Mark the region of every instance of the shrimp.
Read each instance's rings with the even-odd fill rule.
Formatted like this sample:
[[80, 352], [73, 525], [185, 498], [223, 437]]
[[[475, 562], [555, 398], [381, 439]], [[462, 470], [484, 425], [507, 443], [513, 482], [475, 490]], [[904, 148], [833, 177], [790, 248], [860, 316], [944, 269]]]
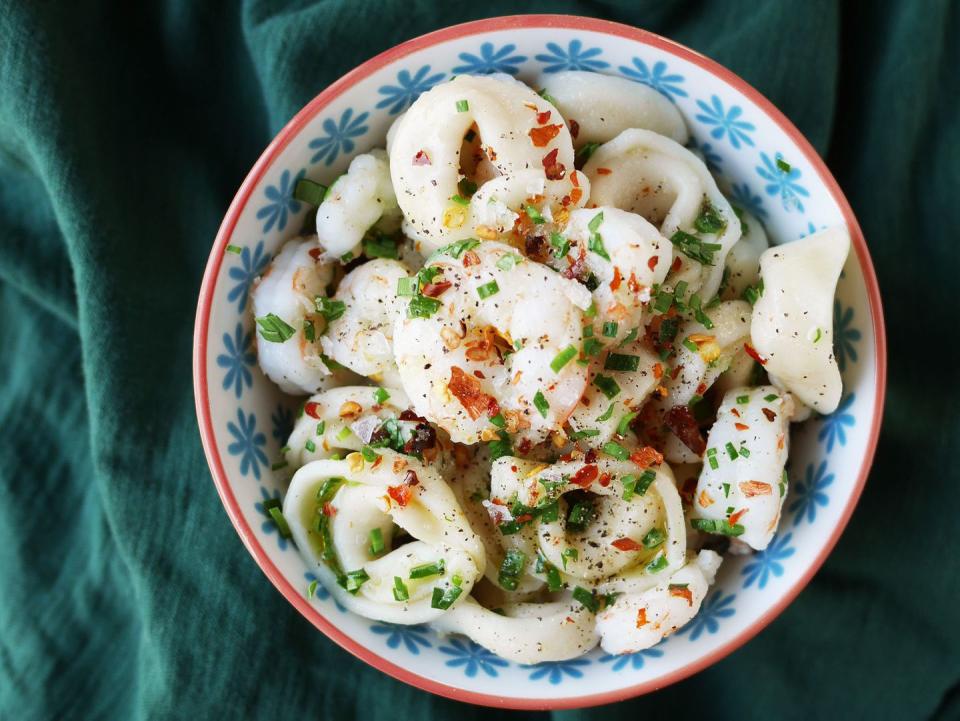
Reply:
[[356, 156], [351, 162], [347, 172], [335, 180], [318, 208], [316, 218], [316, 228], [319, 241], [329, 257], [338, 258], [349, 252], [359, 255], [358, 246], [366, 232], [377, 223], [385, 223], [389, 229], [399, 227], [400, 213], [390, 176], [389, 162], [385, 150], [375, 149], [368, 153]]
[[393, 354], [392, 342], [394, 321], [401, 309], [402, 299], [397, 296], [398, 281], [409, 276], [408, 267], [397, 260], [375, 259], [356, 267], [343, 278], [333, 299], [343, 304], [342, 314], [331, 320], [326, 331], [320, 338], [321, 346], [327, 355], [354, 372], [390, 386], [398, 386], [400, 382]]
[[[429, 623], [464, 601], [485, 569], [483, 545], [471, 528], [451, 490], [436, 471], [413, 458], [382, 449], [371, 462], [359, 453], [352, 453], [343, 460], [320, 460], [309, 463], [295, 473], [283, 505], [283, 513], [295, 542], [311, 564], [324, 586], [344, 607], [367, 618], [402, 624]], [[401, 545], [394, 531], [394, 523], [415, 540]]]
[[[524, 206], [542, 210], [581, 207], [587, 200], [590, 185], [582, 173], [574, 172], [574, 154], [569, 130], [555, 107], [520, 82], [507, 75], [459, 76], [422, 94], [390, 131], [390, 167], [399, 203], [404, 215], [403, 231], [429, 252], [453, 241], [474, 237], [493, 239], [503, 232], [509, 232]], [[481, 187], [474, 193], [464, 189]]]
[[704, 302], [713, 298], [721, 283], [726, 255], [741, 236], [740, 222], [703, 162], [690, 151], [671, 139], [648, 130], [629, 129], [603, 145], [591, 157], [583, 168], [591, 183], [591, 202], [599, 206], [612, 206], [640, 214], [659, 227], [662, 234], [677, 244], [682, 272], [687, 280], [689, 293], [698, 292]]
[[503, 428], [527, 447], [544, 440], [552, 430], [559, 430], [578, 402], [586, 384], [586, 369], [575, 361], [582, 341], [583, 310], [590, 305], [589, 293], [583, 287], [514, 252], [509, 246], [494, 242], [463, 241], [436, 253], [418, 275], [417, 287], [407, 309], [397, 319], [393, 335], [395, 355], [402, 383], [417, 413], [446, 430], [454, 442], [470, 444], [491, 439]]
[[252, 290], [252, 306], [258, 327], [257, 346], [259, 364], [264, 373], [287, 394], [310, 394], [328, 386], [331, 371], [323, 358], [316, 340], [322, 327], [323, 320], [316, 306], [317, 298], [323, 298], [333, 277], [332, 266], [319, 260], [322, 251], [315, 238], [299, 238], [286, 242]]
[[593, 296], [596, 313], [593, 320], [594, 334], [597, 343], [611, 344], [620, 342], [633, 330], [644, 324], [644, 318], [653, 285], [662, 283], [671, 265], [673, 253], [672, 247], [653, 225], [640, 216], [612, 207], [574, 210], [562, 235], [566, 240], [567, 253], [562, 263], [568, 274], [590, 281], [594, 285]]
[[574, 70], [542, 74], [538, 84], [566, 119], [576, 148], [580, 148], [589, 143], [606, 143], [625, 130], [632, 128], [643, 128], [668, 137], [681, 144], [686, 144], [689, 134], [682, 115], [675, 105], [661, 93], [648, 86], [623, 78], [591, 72]]

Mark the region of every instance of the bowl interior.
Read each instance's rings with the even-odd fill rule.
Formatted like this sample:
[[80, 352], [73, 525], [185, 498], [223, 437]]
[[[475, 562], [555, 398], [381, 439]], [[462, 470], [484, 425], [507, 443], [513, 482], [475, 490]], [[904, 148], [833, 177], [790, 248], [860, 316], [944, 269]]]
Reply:
[[[768, 104], [727, 71], [685, 49], [641, 31], [584, 18], [530, 17], [487, 21], [452, 28], [402, 45], [371, 61], [324, 92], [289, 124], [260, 160], [233, 203], [212, 254], [198, 312], [196, 368], [199, 416], [211, 467], [228, 512], [259, 564], [298, 609], [338, 642], [383, 670], [426, 689], [467, 700], [525, 707], [558, 707], [610, 701], [662, 686], [720, 658], [762, 628], [800, 590], [832, 547], [856, 500], [872, 456], [882, 399], [882, 330], [875, 280], [858, 226], [830, 176], [805, 141]], [[835, 350], [845, 383], [842, 402], [836, 413], [794, 427], [788, 470], [791, 482], [779, 533], [765, 553], [725, 560], [717, 582], [694, 621], [656, 647], [631, 656], [610, 657], [597, 650], [577, 660], [531, 666], [512, 664], [459, 637], [442, 638], [423, 626], [403, 627], [373, 622], [346, 612], [320, 587], [313, 599], [306, 596], [313, 576], [292, 545], [278, 535], [261, 502], [281, 495], [281, 475], [273, 467], [292, 424], [299, 399], [284, 397], [256, 366], [248, 287], [280, 245], [300, 230], [307, 208], [291, 198], [292, 188], [301, 176], [328, 183], [344, 170], [354, 154], [383, 145], [388, 124], [422, 92], [455, 74], [505, 72], [527, 81], [567, 68], [620, 75], [653, 87], [679, 106], [692, 132], [693, 142], [734, 202], [762, 220], [773, 242], [788, 242], [831, 224], [848, 223], [855, 244], [842, 275], [835, 304]], [[789, 163], [789, 172], [777, 164], [778, 157]]]

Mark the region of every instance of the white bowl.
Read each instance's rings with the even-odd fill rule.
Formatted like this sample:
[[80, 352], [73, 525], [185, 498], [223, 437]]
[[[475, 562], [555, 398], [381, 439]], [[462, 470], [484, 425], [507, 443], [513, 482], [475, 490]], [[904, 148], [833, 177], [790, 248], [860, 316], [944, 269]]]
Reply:
[[[863, 488], [877, 440], [884, 395], [886, 356], [881, 304], [872, 264], [858, 223], [830, 172], [798, 130], [768, 101], [731, 72], [695, 52], [647, 32], [613, 23], [571, 16], [524, 16], [491, 19], [452, 27], [406, 42], [364, 63], [319, 94], [279, 133], [254, 166], [231, 204], [213, 246], [203, 282], [196, 321], [194, 361], [196, 403], [205, 452], [222, 501], [241, 538], [267, 576], [299, 612], [341, 646], [387, 674], [429, 691], [469, 702], [519, 708], [562, 708], [607, 703], [666, 686], [712, 664], [750, 639], [783, 610], [811, 578], [839, 538]], [[597, 650], [577, 660], [528, 666], [507, 662], [461, 637], [440, 637], [428, 628], [392, 626], [355, 616], [338, 607], [321, 586], [313, 599], [306, 597], [312, 575], [292, 544], [280, 538], [260, 503], [282, 492], [271, 468], [290, 428], [298, 399], [285, 397], [258, 371], [247, 287], [285, 240], [297, 234], [308, 208], [290, 197], [300, 176], [327, 183], [344, 171], [352, 155], [383, 144], [388, 125], [419, 93], [454, 74], [500, 71], [526, 79], [565, 69], [580, 69], [619, 75], [650, 85], [675, 102], [686, 118], [696, 145], [733, 199], [762, 220], [774, 242], [786, 242], [828, 225], [847, 223], [854, 245], [840, 281], [835, 308], [836, 355], [844, 378], [844, 396], [837, 413], [794, 427], [789, 468], [791, 484], [779, 533], [765, 553], [727, 559], [699, 615], [674, 636], [654, 648], [630, 656], [610, 657]], [[778, 168], [777, 155], [790, 162], [788, 174]]]

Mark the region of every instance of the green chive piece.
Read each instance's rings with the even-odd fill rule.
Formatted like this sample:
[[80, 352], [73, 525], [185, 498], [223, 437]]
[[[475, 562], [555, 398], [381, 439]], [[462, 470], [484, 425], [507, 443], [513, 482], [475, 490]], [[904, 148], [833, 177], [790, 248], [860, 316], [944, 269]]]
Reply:
[[530, 218], [533, 223], [537, 225], [546, 223], [545, 219], [538, 209], [531, 205], [525, 205], [523, 208], [526, 215]]
[[715, 234], [725, 229], [727, 224], [723, 217], [715, 207], [709, 201], [705, 199], [701, 207], [700, 212], [694, 223], [695, 228], [701, 233], [710, 234]]
[[506, 425], [505, 419], [501, 412], [489, 418], [491, 423], [499, 428], [504, 429]]
[[708, 462], [712, 470], [716, 470], [720, 467], [715, 455], [708, 455]]
[[363, 253], [369, 258], [376, 258], [399, 259], [399, 253], [397, 242], [393, 237], [379, 231], [371, 230], [366, 234], [362, 240]]
[[477, 294], [481, 300], [485, 299], [499, 292], [499, 287], [496, 281], [491, 281], [482, 285], [477, 288]]
[[[588, 249], [608, 261], [612, 260], [611, 259], [603, 243], [602, 236], [598, 233], [594, 232], [589, 236], [588, 243]], [[602, 213], [594, 218], [598, 217], [602, 217]]]
[[655, 548], [660, 545], [666, 540], [667, 536], [664, 530], [657, 528], [653, 528], [642, 538], [642, 543], [646, 548], [651, 549]]
[[442, 304], [439, 300], [420, 295], [416, 295], [411, 300], [407, 310], [408, 317], [413, 318], [428, 318], [435, 314], [440, 308]]
[[603, 212], [601, 211], [594, 216], [588, 223], [588, 230], [591, 232], [597, 232], [604, 219]]
[[353, 594], [356, 594], [364, 583], [369, 580], [369, 576], [363, 568], [346, 573], [343, 581], [345, 582], [342, 584], [347, 591]]
[[727, 442], [725, 446], [727, 453], [731, 460], [736, 460], [738, 456], [737, 452], [735, 448], [731, 442]]
[[632, 372], [637, 371], [639, 367], [640, 357], [635, 355], [614, 353], [610, 353], [605, 360], [604, 367], [605, 370], [624, 371]]
[[409, 600], [409, 592], [407, 587], [401, 577], [395, 575], [394, 582], [393, 595], [396, 601], [401, 602]]
[[456, 108], [458, 112], [467, 112], [469, 109], [469, 102], [465, 99], [461, 99], [456, 102]]
[[449, 255], [458, 260], [463, 253], [472, 249], [479, 245], [480, 241], [474, 238], [470, 238], [451, 243], [438, 249], [431, 257], [438, 255]]
[[661, 323], [658, 335], [658, 342], [661, 344], [668, 344], [673, 342], [679, 330], [680, 322], [679, 316], [675, 318], [664, 318]]
[[419, 565], [410, 569], [409, 579], [420, 579], [438, 575], [443, 575], [445, 572], [445, 563], [442, 558], [438, 561]]
[[[434, 588], [431, 600], [431, 607], [436, 609], [445, 610], [449, 609], [462, 593], [462, 589], [459, 584], [456, 584], [448, 588], [445, 592], [438, 587]], [[460, 578], [456, 575], [453, 580], [455, 582]]]
[[612, 441], [605, 444], [602, 448], [603, 452], [608, 454], [621, 461], [628, 460], [630, 456], [630, 452], [628, 450], [618, 443]]
[[635, 485], [634, 490], [637, 495], [644, 496], [649, 488], [656, 479], [656, 473], [650, 469], [646, 469], [641, 475]]
[[370, 530], [369, 535], [369, 548], [371, 555], [378, 556], [384, 551], [385, 547], [382, 531], [379, 527]]
[[326, 424], [325, 421], [318, 421], [316, 428], [316, 435], [321, 437], [324, 433]]
[[373, 397], [375, 404], [380, 405], [384, 404], [390, 397], [390, 393], [380, 386], [373, 391]]
[[620, 387], [612, 377], [597, 374], [594, 378], [592, 382], [603, 394], [608, 399], [612, 399], [618, 395], [621, 391]]
[[652, 574], [660, 572], [667, 567], [668, 563], [666, 556], [661, 552], [655, 557], [655, 559], [646, 566], [645, 571]]
[[589, 337], [584, 341], [583, 348], [583, 355], [588, 358], [593, 357], [599, 354], [603, 347], [601, 341], [593, 337]]
[[371, 463], [375, 462], [379, 455], [370, 446], [364, 445], [361, 450], [361, 455], [365, 461]]
[[692, 341], [688, 336], [682, 342], [683, 346], [689, 350], [694, 353], [699, 353], [699, 348], [696, 343]]
[[303, 177], [296, 183], [293, 193], [293, 199], [312, 205], [317, 206], [321, 204], [327, 191], [327, 187], [321, 184]]
[[462, 178], [458, 183], [458, 190], [462, 196], [467, 197], [474, 195], [478, 187], [476, 183], [466, 178]]
[[624, 501], [630, 501], [635, 494], [635, 487], [638, 480], [637, 476], [632, 474], [628, 474], [619, 479], [624, 487], [622, 496]]
[[723, 490], [725, 498], [730, 496], [729, 495], [729, 494], [731, 487], [730, 483], [724, 482], [722, 485]]
[[462, 206], [469, 206], [470, 200], [458, 194], [455, 194], [448, 199], [453, 202]]
[[629, 332], [625, 337], [620, 343], [618, 347], [623, 347], [636, 340], [638, 336], [639, 332], [638, 328], [632, 328]]
[[272, 464], [271, 466], [271, 470], [276, 471], [284, 468], [288, 466], [288, 462], [286, 460], [282, 460]]
[[310, 453], [314, 453], [316, 450], [316, 445], [312, 439], [308, 439], [305, 443], [305, 449]]
[[278, 316], [272, 313], [270, 313], [265, 316], [256, 318], [256, 322], [259, 327], [260, 334], [266, 341], [271, 342], [282, 343], [295, 335], [295, 329]]
[[557, 105], [557, 101], [548, 93], [546, 89], [542, 89], [538, 94], [545, 100], [555, 106]]
[[568, 254], [570, 245], [569, 240], [565, 239], [559, 232], [553, 231], [550, 235], [550, 243], [554, 249], [554, 257], [561, 258]]
[[616, 405], [615, 403], [611, 403], [607, 409], [602, 415], [597, 417], [597, 422], [605, 422], [611, 418], [613, 411]]
[[276, 526], [281, 537], [287, 539], [291, 537], [289, 526], [284, 517], [280, 508], [275, 506], [268, 509], [269, 515]]
[[776, 167], [781, 171], [788, 174], [791, 172], [792, 168], [790, 164], [781, 157], [778, 156], [776, 159]]
[[589, 159], [600, 146], [600, 144], [595, 142], [591, 142], [586, 144], [576, 151], [575, 158], [575, 165], [577, 168], [581, 168], [587, 163]]
[[315, 303], [316, 311], [319, 313], [328, 321], [336, 320], [342, 316], [346, 309], [346, 304], [342, 301], [332, 299], [321, 296], [315, 296]]
[[653, 305], [654, 310], [658, 313], [665, 313], [668, 311], [674, 300], [673, 294], [667, 292], [662, 288], [657, 290]]
[[608, 321], [603, 324], [602, 330], [602, 334], [604, 337], [615, 338], [618, 332], [618, 323], [613, 321]]
[[313, 321], [305, 318], [303, 326], [304, 335], [305, 339], [309, 342], [315, 342], [316, 338], [315, 327]]
[[688, 257], [704, 265], [714, 265], [714, 252], [722, 249], [720, 244], [705, 242], [695, 236], [678, 229], [670, 238], [671, 242], [676, 246], [679, 251]]
[[579, 501], [572, 506], [568, 513], [567, 522], [568, 528], [577, 532], [585, 530], [595, 516], [595, 509], [592, 503], [588, 501]]
[[512, 591], [517, 589], [519, 581], [527, 562], [527, 557], [523, 552], [517, 549], [508, 549], [499, 570], [498, 581], [502, 588]]
[[578, 550], [575, 548], [566, 548], [561, 554], [561, 558], [563, 566], [565, 570], [567, 565], [567, 560], [578, 560]]
[[738, 536], [743, 534], [745, 530], [741, 524], [730, 524], [727, 519], [707, 519], [695, 518], [690, 521], [692, 527], [698, 530], [709, 533], [731, 536]]
[[546, 418], [550, 407], [548, 401], [539, 389], [535, 395], [533, 401], [535, 406], [543, 418]]
[[736, 400], [737, 404], [748, 404], [750, 400], [750, 399], [749, 395], [739, 395], [741, 396], [737, 396]]
[[575, 441], [580, 439], [598, 436], [600, 433], [600, 431], [596, 429], [584, 429], [579, 431], [575, 431], [568, 434], [568, 438]]
[[764, 397], [765, 402], [772, 402], [779, 399], [779, 396], [775, 394], [769, 394]]
[[319, 583], [316, 579], [309, 583], [307, 590], [307, 597], [312, 598], [315, 596]]
[[523, 257], [513, 253], [506, 253], [497, 261], [496, 266], [503, 271], [509, 271], [519, 263], [523, 261]]
[[624, 415], [620, 420], [617, 426], [616, 433], [621, 436], [625, 436], [628, 432], [630, 423], [638, 416], [638, 412], [632, 412]]
[[557, 354], [550, 364], [551, 369], [556, 373], [559, 373], [561, 369], [569, 363], [577, 354], [577, 350], [573, 345], [569, 345]]
[[234, 245], [227, 245], [226, 252], [232, 253], [237, 255], [241, 255], [242, 251], [241, 247]]
[[749, 449], [745, 446], [741, 445], [739, 449], [739, 453], [742, 457], [747, 458], [749, 458], [750, 454], [750, 453]]
[[580, 586], [576, 586], [573, 592], [573, 598], [579, 602], [584, 607], [595, 614], [599, 608], [599, 602], [594, 593]]

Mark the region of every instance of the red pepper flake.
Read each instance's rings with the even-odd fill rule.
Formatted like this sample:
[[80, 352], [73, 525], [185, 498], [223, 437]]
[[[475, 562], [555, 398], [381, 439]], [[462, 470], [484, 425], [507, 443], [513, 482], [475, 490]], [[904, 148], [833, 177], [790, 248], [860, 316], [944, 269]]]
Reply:
[[415, 486], [420, 484], [419, 479], [415, 471], [409, 469], [404, 476], [404, 483], [409, 486]]
[[664, 418], [664, 423], [677, 437], [685, 446], [698, 456], [702, 455], [706, 449], [706, 442], [701, 432], [696, 419], [687, 405], [678, 405], [669, 409]]
[[782, 451], [785, 445], [785, 436], [781, 434], [778, 438], [777, 449]]
[[558, 148], [555, 148], [542, 158], [542, 163], [545, 170], [546, 177], [551, 180], [561, 180], [565, 175], [565, 166], [557, 162], [558, 152]]
[[534, 517], [530, 514], [524, 514], [517, 516], [514, 520], [519, 523], [525, 523], [531, 521]]
[[574, 188], [571, 192], [569, 197], [572, 204], [578, 204], [582, 198], [584, 192], [579, 188]]
[[579, 178], [576, 171], [571, 173], [570, 179], [572, 187], [579, 188]]
[[318, 420], [321, 419], [320, 410], [320, 404], [316, 402], [311, 402], [306, 403], [304, 407], [304, 412], [310, 417]]
[[499, 412], [499, 407], [495, 399], [482, 391], [480, 382], [474, 377], [465, 373], [460, 367], [454, 366], [451, 369], [451, 377], [448, 383], [448, 388], [465, 409], [472, 420], [476, 420], [482, 416], [496, 416]]
[[668, 588], [670, 595], [673, 596], [683, 598], [687, 601], [688, 605], [692, 607], [693, 603], [693, 597], [692, 592], [686, 585], [670, 584]]
[[659, 261], [659, 256], [653, 256], [649, 258], [647, 263], [649, 268], [651, 271], [655, 269]]
[[776, 414], [773, 410], [766, 408], [761, 408], [764, 415], [769, 422], [774, 422], [776, 418]]
[[744, 349], [747, 354], [757, 362], [764, 366], [768, 361], [762, 357], [753, 347], [750, 343], [744, 343]]
[[749, 430], [749, 425], [738, 422], [734, 424], [736, 429], [740, 431], [744, 431]]
[[545, 125], [549, 120], [553, 111], [547, 110], [542, 112], [538, 112], [536, 119], [539, 125]]
[[610, 283], [610, 287], [611, 291], [616, 291], [620, 287], [622, 280], [619, 267], [615, 265], [614, 270], [614, 276]]
[[383, 460], [383, 456], [379, 455], [377, 455], [377, 457], [373, 463], [371, 464], [371, 468], [375, 469], [376, 468], [381, 464]]
[[322, 514], [328, 517], [332, 517], [336, 514], [337, 510], [330, 502], [325, 502], [322, 507]]
[[772, 494], [772, 488], [770, 484], [764, 482], [754, 481], [747, 481], [745, 482], [740, 482], [739, 487], [744, 496], [748, 497], [753, 497], [761, 495], [768, 495]]
[[452, 286], [452, 283], [448, 281], [443, 281], [438, 283], [429, 283], [425, 285], [422, 290], [422, 295], [427, 297], [436, 298], [442, 294]]
[[601, 167], [596, 169], [596, 173], [600, 175], [608, 175], [612, 173], [612, 170], [608, 168], [604, 167]]
[[648, 623], [647, 615], [647, 611], [646, 607], [644, 607], [639, 609], [637, 613], [636, 624], [636, 628], [640, 628]]
[[739, 418], [741, 417], [741, 415], [739, 411], [735, 408], [732, 408], [731, 411], [732, 414]]
[[314, 261], [319, 261], [322, 253], [323, 252], [321, 248], [313, 248], [307, 252]]
[[413, 159], [413, 165], [418, 166], [427, 166], [431, 165], [431, 161], [429, 157], [425, 151], [421, 149], [416, 154]]
[[679, 256], [673, 261], [671, 268], [672, 272], [678, 272], [682, 266], [682, 262]]
[[740, 519], [747, 513], [749, 509], [741, 509], [730, 516], [728, 520], [731, 526], [737, 524]]
[[653, 372], [655, 379], [659, 380], [663, 375], [664, 371], [662, 363], [658, 362], [654, 363]]
[[587, 463], [595, 463], [598, 457], [598, 453], [596, 449], [592, 448], [585, 453], [584, 460]]
[[608, 473], [604, 473], [599, 476], [598, 482], [601, 487], [608, 487], [611, 481], [611, 475]]
[[672, 380], [676, 380], [683, 368], [683, 364], [681, 364], [672, 369], [670, 376]]
[[552, 125], [545, 125], [541, 127], [536, 127], [531, 129], [528, 134], [532, 142], [535, 147], [546, 147], [549, 142], [558, 135], [564, 126], [561, 124], [554, 124]]
[[471, 250], [464, 253], [463, 258], [463, 263], [464, 267], [469, 267], [474, 265], [478, 265], [480, 262], [479, 256], [473, 251]]
[[627, 552], [640, 550], [643, 546], [633, 539], [627, 537], [623, 537], [612, 542], [611, 545], [621, 551]]
[[599, 474], [598, 469], [596, 465], [589, 464], [584, 466], [571, 477], [570, 482], [575, 485], [585, 488], [589, 487]]
[[519, 452], [524, 455], [528, 453], [532, 447], [532, 441], [528, 438], [523, 438], [520, 442], [517, 447]]
[[571, 135], [574, 140], [578, 137], [580, 129], [579, 123], [571, 118], [568, 122], [569, 128]]
[[479, 370], [474, 370], [473, 372], [474, 376], [480, 379], [485, 379], [485, 375]]
[[410, 486], [406, 485], [400, 486], [388, 486], [387, 491], [388, 495], [392, 499], [401, 507], [405, 507], [409, 502], [412, 496], [412, 491]]
[[649, 446], [646, 446], [634, 452], [629, 459], [642, 469], [655, 465], [659, 465], [663, 463], [663, 455], [655, 449]]

